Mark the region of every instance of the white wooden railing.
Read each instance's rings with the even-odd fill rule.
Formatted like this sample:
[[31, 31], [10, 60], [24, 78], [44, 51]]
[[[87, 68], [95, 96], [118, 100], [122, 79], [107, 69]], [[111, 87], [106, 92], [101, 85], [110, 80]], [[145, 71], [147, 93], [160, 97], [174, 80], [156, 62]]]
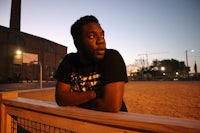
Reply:
[[[0, 129], [1, 133], [14, 133], [22, 131], [37, 132], [47, 132], [51, 133], [58, 132], [64, 132], [97, 133], [118, 133], [141, 132], [196, 132], [200, 132], [200, 120], [193, 120], [176, 118], [143, 114], [125, 113], [126, 112], [112, 113], [104, 112], [89, 110], [76, 107], [61, 107], [57, 105], [53, 99], [46, 97], [46, 100], [43, 95], [48, 93], [53, 96], [54, 90], [50, 89], [48, 90], [36, 90], [28, 92], [29, 91], [20, 92], [0, 93], [1, 111], [1, 125]], [[34, 94], [35, 94], [39, 94], [33, 99]]]

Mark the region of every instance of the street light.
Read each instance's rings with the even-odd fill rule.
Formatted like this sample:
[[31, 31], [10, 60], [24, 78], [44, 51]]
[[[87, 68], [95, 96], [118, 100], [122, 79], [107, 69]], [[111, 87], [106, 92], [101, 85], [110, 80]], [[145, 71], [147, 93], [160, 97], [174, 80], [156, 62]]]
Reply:
[[[187, 72], [187, 77], [189, 77], [189, 71], [188, 58], [188, 50], [187, 50], [185, 51], [186, 57], [186, 64], [188, 69]], [[193, 48], [192, 50], [189, 50], [190, 52], [194, 52]]]
[[18, 49], [18, 50], [15, 51], [14, 58], [14, 64], [22, 64], [22, 51]]
[[23, 60], [22, 51], [19, 49], [17, 50], [16, 50], [14, 55], [13, 58], [13, 65], [18, 65], [19, 68], [17, 69], [15, 69], [15, 77], [16, 75], [15, 80], [18, 82], [22, 81], [21, 80], [22, 68]]
[[164, 79], [166, 75], [165, 71], [167, 69], [163, 66], [162, 65], [160, 69], [162, 72], [163, 77]]
[[165, 71], [165, 67], [163, 65], [161, 68], [161, 71]]
[[18, 55], [22, 55], [22, 51], [21, 50], [17, 50], [16, 53]]

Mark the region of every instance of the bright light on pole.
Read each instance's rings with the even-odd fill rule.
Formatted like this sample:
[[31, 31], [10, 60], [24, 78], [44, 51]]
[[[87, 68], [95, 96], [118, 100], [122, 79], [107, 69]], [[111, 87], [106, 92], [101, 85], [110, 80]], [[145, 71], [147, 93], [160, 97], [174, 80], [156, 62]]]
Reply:
[[163, 65], [161, 68], [161, 71], [165, 71], [165, 67]]
[[17, 55], [21, 55], [22, 53], [22, 51], [21, 50], [17, 50], [16, 53]]

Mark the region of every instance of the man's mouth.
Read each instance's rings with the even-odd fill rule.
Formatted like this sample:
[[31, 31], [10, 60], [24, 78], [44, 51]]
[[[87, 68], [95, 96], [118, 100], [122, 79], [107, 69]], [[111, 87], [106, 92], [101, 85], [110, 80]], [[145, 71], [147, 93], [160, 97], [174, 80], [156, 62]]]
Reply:
[[97, 52], [100, 56], [101, 55], [105, 54], [105, 48], [99, 48], [98, 50], [97, 48]]

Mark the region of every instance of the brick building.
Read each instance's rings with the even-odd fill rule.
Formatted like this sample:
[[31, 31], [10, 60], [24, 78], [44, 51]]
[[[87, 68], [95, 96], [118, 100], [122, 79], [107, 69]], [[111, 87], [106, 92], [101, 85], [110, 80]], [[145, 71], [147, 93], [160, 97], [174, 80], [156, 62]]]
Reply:
[[[0, 82], [6, 81], [9, 80], [13, 80], [11, 81], [17, 80], [17, 78], [23, 79], [23, 80], [27, 78], [36, 80], [39, 76], [39, 65], [36, 63], [40, 62], [42, 64], [43, 76], [43, 80], [47, 80], [52, 77], [60, 61], [67, 52], [67, 47], [61, 45], [43, 38], [31, 35], [26, 33], [18, 32], [9, 28], [4, 27], [0, 26]], [[31, 63], [31, 61], [35, 61], [35, 63]], [[17, 53], [17, 52], [21, 52], [22, 53]]]
[[28, 79], [33, 80], [39, 80], [40, 66], [42, 66], [43, 80], [50, 80], [54, 74], [56, 69], [59, 64], [61, 60], [67, 52], [67, 47], [51, 41], [43, 38], [32, 35], [26, 33], [20, 32], [20, 16], [21, 4], [21, 0], [12, 0], [10, 25], [10, 28], [5, 28], [7, 27], [0, 26], [0, 82], [8, 82], [6, 81], [14, 82]]

